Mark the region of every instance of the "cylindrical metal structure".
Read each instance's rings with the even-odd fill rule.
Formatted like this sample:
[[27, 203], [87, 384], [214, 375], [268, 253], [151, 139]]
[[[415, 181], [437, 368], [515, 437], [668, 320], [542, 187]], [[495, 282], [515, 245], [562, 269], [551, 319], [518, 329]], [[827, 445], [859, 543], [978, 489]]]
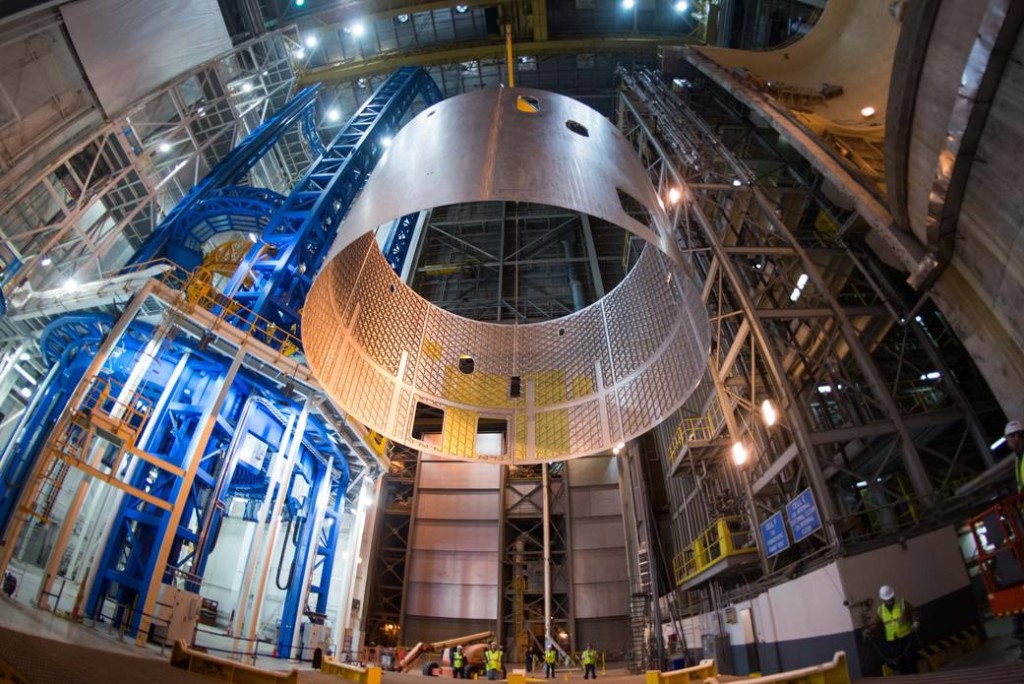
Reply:
[[[314, 284], [303, 313], [303, 343], [309, 363], [332, 398], [354, 418], [393, 440], [441, 456], [521, 463], [562, 459], [605, 451], [654, 427], [685, 401], [702, 376], [710, 341], [705, 308], [686, 271], [665, 211], [636, 154], [615, 127], [595, 111], [567, 97], [528, 89], [471, 92], [430, 107], [400, 131], [341, 227], [327, 263]], [[400, 281], [382, 257], [370, 231], [400, 216], [443, 205], [487, 201], [525, 202], [566, 208], [613, 223], [659, 247], [646, 250], [619, 286], [601, 300], [564, 318], [526, 325], [500, 325], [464, 319], [430, 305]], [[444, 416], [438, 440], [412, 435], [420, 407], [440, 409]], [[506, 434], [501, 454], [478, 452], [476, 443], [481, 421]]]

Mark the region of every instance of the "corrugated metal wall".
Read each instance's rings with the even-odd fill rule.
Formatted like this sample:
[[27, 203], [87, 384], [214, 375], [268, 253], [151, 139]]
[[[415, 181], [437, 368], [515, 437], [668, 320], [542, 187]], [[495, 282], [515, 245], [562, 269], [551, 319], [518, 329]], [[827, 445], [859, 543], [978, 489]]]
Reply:
[[500, 492], [501, 466], [422, 457], [419, 467], [419, 478], [411, 537], [405, 601], [403, 641], [408, 644], [445, 638], [495, 628], [499, 593]]
[[625, 534], [616, 457], [599, 456], [568, 461], [570, 494], [570, 533], [573, 591], [572, 603], [576, 626], [574, 649], [581, 650], [589, 641], [597, 650], [612, 650], [629, 647], [628, 605], [629, 587]]

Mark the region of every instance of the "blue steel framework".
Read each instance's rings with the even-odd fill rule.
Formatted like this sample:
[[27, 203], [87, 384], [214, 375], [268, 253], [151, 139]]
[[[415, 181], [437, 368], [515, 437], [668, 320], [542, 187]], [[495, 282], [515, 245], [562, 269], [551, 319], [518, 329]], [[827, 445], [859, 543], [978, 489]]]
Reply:
[[[207, 344], [133, 321], [116, 343], [121, 347], [92, 378], [82, 378], [113, 323], [109, 316], [89, 315], [58, 319], [43, 336], [42, 345], [54, 368], [8, 448], [17, 452], [5, 460], [0, 493], [0, 529], [6, 530], [36, 460], [65, 406], [87, 414], [112, 406], [107, 396], [87, 393], [78, 408], [67, 404], [80, 382], [125, 383], [142, 363], [148, 368], [132, 399], [147, 406], [135, 446], [157, 457], [163, 467], [138, 459], [121, 469], [128, 485], [162, 502], [182, 502], [175, 511], [124, 492], [82, 607], [87, 615], [99, 615], [111, 599], [132, 634], [147, 623], [141, 612], [156, 584], [176, 582], [196, 591], [231, 497], [257, 499], [281, 497], [294, 551], [286, 583], [281, 582], [285, 541], [276, 583], [286, 593], [277, 643], [279, 657], [290, 657], [297, 619], [306, 611], [325, 612], [339, 524], [349, 476], [346, 450], [321, 417], [310, 416], [302, 435], [298, 461], [285, 491], [267, 491], [269, 458], [252, 459], [252, 439], [271, 450], [284, 436], [289, 417], [301, 410], [283, 390], [207, 348]], [[338, 224], [392, 135], [417, 97], [433, 105], [442, 95], [424, 70], [404, 67], [384, 83], [325, 149], [315, 129], [315, 87], [302, 91], [263, 126], [253, 132], [174, 208], [130, 262], [136, 264], [165, 257], [187, 272], [201, 262], [201, 245], [223, 231], [262, 232], [262, 237], [239, 266], [226, 292], [258, 316], [254, 330], [268, 332], [258, 321], [297, 333], [301, 307], [314, 275], [334, 239]], [[238, 185], [251, 168], [297, 122], [318, 159], [286, 200], [272, 191]], [[303, 605], [307, 569], [316, 606]], [[322, 524], [315, 525], [317, 499], [326, 503]], [[160, 567], [166, 535], [173, 535], [165, 565]], [[207, 440], [195, 439], [203, 423], [212, 423]], [[196, 471], [191, 481], [166, 465], [186, 471], [190, 463]], [[240, 315], [234, 323], [254, 324]]]
[[[332, 244], [338, 225], [386, 147], [385, 139], [393, 135], [415, 99], [421, 96], [429, 105], [441, 100], [441, 92], [422, 68], [402, 67], [381, 85], [334, 138], [324, 153], [301, 180], [263, 233], [262, 239], [248, 253], [226, 289], [226, 294], [242, 305], [265, 321], [251, 321], [262, 327], [271, 326], [300, 337], [300, 312], [315, 276]], [[273, 330], [265, 330], [268, 337], [273, 337]]]

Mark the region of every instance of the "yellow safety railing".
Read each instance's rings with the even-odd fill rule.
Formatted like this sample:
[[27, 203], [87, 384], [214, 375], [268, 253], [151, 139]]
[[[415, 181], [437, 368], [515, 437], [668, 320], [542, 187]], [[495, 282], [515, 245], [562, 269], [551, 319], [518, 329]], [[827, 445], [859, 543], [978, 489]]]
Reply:
[[288, 672], [265, 670], [243, 664], [239, 662], [217, 657], [191, 649], [182, 641], [175, 641], [169, 662], [171, 666], [223, 681], [250, 684], [298, 684], [298, 672], [295, 668]]
[[203, 309], [214, 315], [217, 319], [211, 326], [212, 331], [223, 326], [229, 326], [278, 351], [284, 356], [291, 356], [301, 348], [301, 342], [294, 332], [280, 328], [272, 321], [220, 293], [214, 286], [211, 272], [207, 268], [199, 267], [186, 279], [181, 278], [180, 273], [171, 271], [164, 274], [160, 279], [165, 285], [183, 293], [183, 301], [175, 305], [187, 312], [195, 308]]
[[30, 684], [29, 680], [21, 676], [13, 667], [0, 658], [0, 681], [4, 684]]
[[346, 663], [339, 662], [328, 656], [324, 656], [321, 665], [321, 671], [325, 673], [337, 676], [341, 678], [362, 684], [380, 684], [382, 677], [382, 669], [377, 666], [362, 667]]
[[729, 557], [756, 553], [756, 547], [750, 544], [751, 538], [750, 532], [745, 521], [736, 515], [717, 519], [673, 559], [673, 567], [676, 584], [680, 585], [714, 565]]
[[[838, 651], [831, 662], [767, 676], [743, 679], [744, 684], [850, 684], [851, 680], [844, 651]], [[717, 676], [708, 679], [706, 684], [721, 684]]]
[[715, 660], [711, 659], [701, 660], [698, 665], [670, 672], [652, 671], [647, 671], [644, 684], [686, 684], [692, 682], [703, 682], [710, 678], [716, 677], [718, 673]]

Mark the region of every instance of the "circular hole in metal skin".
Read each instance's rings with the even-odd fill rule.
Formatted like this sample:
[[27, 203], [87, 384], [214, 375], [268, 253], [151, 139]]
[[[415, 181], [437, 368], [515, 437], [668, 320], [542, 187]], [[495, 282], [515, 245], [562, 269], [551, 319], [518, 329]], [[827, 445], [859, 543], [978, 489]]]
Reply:
[[472, 356], [466, 355], [460, 355], [458, 362], [458, 367], [461, 373], [468, 375], [472, 374], [475, 368], [475, 362]]
[[568, 129], [574, 133], [583, 137], [589, 137], [589, 130], [582, 124], [573, 120], [567, 120], [565, 124]]
[[540, 112], [540, 102], [538, 98], [533, 96], [518, 96], [516, 102], [516, 106], [518, 111], [530, 114], [534, 114]]
[[[303, 351], [320, 384], [339, 408], [372, 430], [428, 455], [505, 463], [547, 462], [604, 452], [655, 427], [685, 402], [704, 374], [710, 342], [706, 308], [688, 273], [672, 227], [642, 164], [628, 142], [604, 116], [565, 96], [519, 88], [481, 90], [445, 100], [431, 108], [445, 116], [419, 116], [400, 130], [339, 229], [338, 236], [303, 308]], [[492, 202], [525, 203], [551, 206], [597, 218], [643, 238], [649, 243], [622, 281], [597, 302], [557, 319], [533, 323], [502, 324], [466, 319], [429, 303], [399, 279], [382, 255], [372, 231], [405, 215], [451, 205]], [[500, 455], [476, 451], [480, 423], [500, 425], [507, 444]], [[516, 116], [518, 96], [533, 96], [544, 101], [544, 116]], [[585, 127], [590, 142], [582, 146], [563, 132], [566, 120]], [[473, 359], [473, 373], [462, 371], [461, 356]], [[519, 395], [512, 397], [511, 378], [519, 378]]]

